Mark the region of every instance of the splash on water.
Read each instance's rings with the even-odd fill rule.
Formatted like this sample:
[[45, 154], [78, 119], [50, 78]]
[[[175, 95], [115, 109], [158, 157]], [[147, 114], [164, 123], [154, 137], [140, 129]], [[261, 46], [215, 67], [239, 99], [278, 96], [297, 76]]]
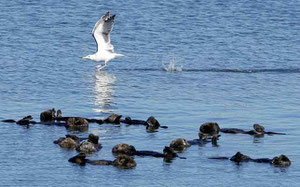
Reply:
[[171, 60], [170, 60], [168, 65], [163, 64], [163, 69], [168, 72], [181, 72], [183, 70], [182, 66], [176, 66], [175, 60], [173, 59]]

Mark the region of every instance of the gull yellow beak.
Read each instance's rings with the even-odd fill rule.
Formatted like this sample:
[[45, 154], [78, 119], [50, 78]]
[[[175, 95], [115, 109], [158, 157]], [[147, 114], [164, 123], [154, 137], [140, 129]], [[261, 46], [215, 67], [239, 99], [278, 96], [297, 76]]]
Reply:
[[87, 59], [87, 56], [83, 56], [85, 57], [82, 57], [82, 59]]

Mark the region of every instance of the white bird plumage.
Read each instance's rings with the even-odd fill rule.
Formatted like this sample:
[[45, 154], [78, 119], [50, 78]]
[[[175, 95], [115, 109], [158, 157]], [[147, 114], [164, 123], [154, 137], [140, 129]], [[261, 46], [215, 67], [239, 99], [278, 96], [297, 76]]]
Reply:
[[91, 55], [86, 56], [81, 58], [84, 59], [91, 59], [91, 60], [99, 62], [100, 61], [104, 61], [104, 65], [103, 66], [101, 65], [97, 66], [98, 70], [102, 69], [107, 65], [108, 61], [112, 60], [112, 59], [124, 56], [124, 55], [116, 53], [114, 53], [114, 47], [110, 42], [110, 32], [112, 29], [114, 25], [114, 21], [115, 15], [110, 16], [109, 11], [107, 13], [98, 20], [93, 29], [92, 34], [97, 44], [97, 52]]

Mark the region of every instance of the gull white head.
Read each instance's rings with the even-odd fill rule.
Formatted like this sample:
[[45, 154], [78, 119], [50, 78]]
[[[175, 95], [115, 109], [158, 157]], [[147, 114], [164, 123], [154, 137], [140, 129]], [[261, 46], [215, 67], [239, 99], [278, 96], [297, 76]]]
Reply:
[[89, 55], [82, 57], [82, 59], [86, 59], [95, 60], [95, 55]]

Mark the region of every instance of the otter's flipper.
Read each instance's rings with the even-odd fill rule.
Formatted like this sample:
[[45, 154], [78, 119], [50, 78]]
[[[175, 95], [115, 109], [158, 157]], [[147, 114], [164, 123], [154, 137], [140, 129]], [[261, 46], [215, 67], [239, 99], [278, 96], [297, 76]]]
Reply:
[[243, 133], [247, 132], [241, 129], [235, 128], [223, 128], [219, 130], [222, 131], [220, 132], [227, 133], [235, 134], [239, 133]]
[[231, 158], [228, 157], [210, 157], [207, 159], [214, 159], [223, 160], [227, 160]]
[[126, 117], [125, 120], [120, 120], [121, 123], [124, 123], [130, 125], [145, 125], [146, 121], [142, 120], [133, 120], [129, 117]]
[[282, 133], [270, 132], [265, 132], [265, 134], [272, 135], [286, 135], [286, 133]]
[[152, 151], [136, 151], [135, 155], [140, 156], [147, 156], [160, 157], [164, 157], [164, 154], [158, 152]]
[[2, 120], [2, 122], [9, 123], [16, 123], [16, 121], [12, 119], [8, 119], [6, 120]]
[[260, 158], [258, 159], [252, 159], [251, 161], [259, 163], [271, 163], [272, 159], [266, 158]]
[[90, 123], [96, 123], [100, 125], [104, 123], [104, 121], [100, 119], [92, 119], [84, 118]]
[[69, 159], [68, 161], [74, 163], [81, 165], [85, 165], [87, 163], [88, 159], [86, 159], [86, 155], [83, 153], [81, 153]]
[[87, 163], [94, 165], [112, 165], [113, 163], [113, 161], [105, 160], [88, 160]]
[[191, 140], [186, 141], [191, 145], [198, 145], [201, 144], [199, 145], [211, 142], [211, 140], [209, 139], [203, 139], [205, 140], [199, 139], [195, 139]]

